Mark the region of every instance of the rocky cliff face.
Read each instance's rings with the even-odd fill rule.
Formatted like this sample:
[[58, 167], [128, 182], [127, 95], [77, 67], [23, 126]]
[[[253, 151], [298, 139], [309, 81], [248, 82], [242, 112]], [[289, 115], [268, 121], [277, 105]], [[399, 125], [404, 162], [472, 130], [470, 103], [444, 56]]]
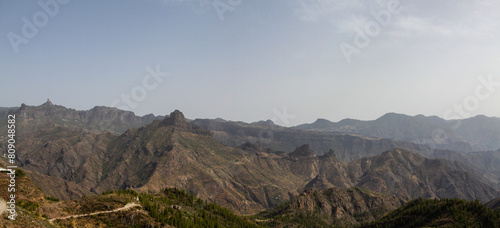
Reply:
[[175, 110], [175, 111], [171, 113], [169, 117], [164, 119], [163, 122], [166, 125], [175, 126], [185, 128], [190, 128], [191, 126], [187, 123], [183, 114], [179, 110]]

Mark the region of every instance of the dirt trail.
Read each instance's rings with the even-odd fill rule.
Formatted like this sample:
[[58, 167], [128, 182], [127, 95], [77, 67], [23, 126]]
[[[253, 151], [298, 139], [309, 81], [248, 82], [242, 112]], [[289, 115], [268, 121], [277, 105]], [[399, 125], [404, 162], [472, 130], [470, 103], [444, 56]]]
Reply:
[[2, 200], [4, 199], [0, 197], [0, 215], [7, 210], [7, 204], [5, 200]]
[[51, 222], [51, 223], [57, 219], [64, 219], [82, 217], [89, 216], [106, 213], [111, 213], [115, 212], [129, 209], [136, 206], [141, 206], [140, 204], [134, 203], [129, 203], [124, 206], [123, 207], [108, 211], [100, 211], [86, 214], [74, 215], [53, 218], [48, 221]]

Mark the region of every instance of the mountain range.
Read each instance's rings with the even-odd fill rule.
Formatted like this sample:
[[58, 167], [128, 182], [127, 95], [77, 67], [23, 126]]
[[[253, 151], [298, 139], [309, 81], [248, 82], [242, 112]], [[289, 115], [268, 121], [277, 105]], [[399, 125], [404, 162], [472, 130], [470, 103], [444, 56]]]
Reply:
[[[23, 133], [30, 133], [46, 127], [61, 126], [75, 130], [79, 130], [92, 133], [105, 132], [109, 132], [115, 134], [120, 134], [131, 128], [135, 128], [143, 126], [150, 123], [156, 119], [162, 119], [166, 117], [162, 116], [156, 116], [151, 114], [140, 117], [135, 115], [133, 112], [120, 110], [116, 108], [97, 106], [87, 111], [79, 111], [62, 106], [53, 104], [49, 99], [47, 102], [39, 106], [30, 106], [23, 104], [18, 108], [0, 108], [0, 117], [5, 118], [8, 113], [16, 113], [16, 118], [23, 119], [18, 125]], [[5, 124], [7, 122], [2, 119], [2, 123]], [[6, 125], [0, 125], [1, 128]], [[5, 134], [3, 130], [1, 134]]]
[[[455, 131], [449, 133], [462, 141], [445, 141], [440, 145], [447, 149], [436, 149], [431, 146], [405, 141], [411, 139], [406, 136], [394, 137], [363, 135], [360, 129], [375, 129], [375, 127], [351, 127], [352, 132], [332, 130], [324, 124], [303, 125], [291, 128], [274, 125], [271, 121], [248, 123], [227, 121], [220, 119], [203, 119], [187, 120], [178, 109], [167, 116], [150, 115], [139, 117], [131, 112], [105, 107], [96, 107], [87, 111], [77, 111], [47, 102], [39, 106], [22, 105], [18, 108], [0, 109], [3, 120], [8, 113], [16, 115], [17, 143], [17, 163], [27, 174], [36, 186], [40, 187], [47, 196], [68, 200], [76, 200], [82, 197], [120, 189], [131, 189], [141, 192], [159, 192], [166, 188], [182, 189], [199, 198], [228, 208], [235, 213], [248, 215], [275, 208], [285, 202], [293, 202], [288, 205], [303, 205], [299, 202], [311, 202], [309, 208], [320, 217], [333, 212], [347, 215], [341, 219], [337, 216], [323, 218], [328, 224], [338, 220], [339, 224], [344, 225], [362, 221], [371, 221], [383, 215], [374, 212], [392, 210], [415, 198], [456, 198], [486, 202], [499, 197], [500, 169], [500, 150], [464, 152], [477, 147], [493, 148], [495, 144], [483, 143], [496, 137], [494, 128], [485, 130], [482, 141], [477, 135], [475, 143]], [[418, 135], [442, 120], [436, 117], [402, 117], [398, 114], [390, 114], [381, 117], [388, 126], [381, 126], [380, 131], [389, 136], [405, 129], [402, 135]], [[337, 200], [343, 207], [329, 205], [335, 197], [348, 197], [368, 200], [364, 204], [383, 206], [383, 210], [374, 209], [370, 212], [360, 201], [350, 205], [347, 201]], [[411, 133], [406, 121], [413, 118], [429, 123]], [[477, 117], [478, 124], [495, 124], [497, 118]], [[443, 145], [457, 146], [463, 143], [467, 149], [454, 151]], [[467, 119], [462, 121], [462, 127], [476, 128]], [[359, 121], [345, 121], [344, 126], [359, 126]], [[345, 209], [350, 207], [364, 207], [363, 211]], [[2, 140], [0, 147], [5, 151], [6, 143]], [[399, 128], [390, 124], [399, 123]], [[359, 213], [364, 213], [358, 221]], [[373, 193], [363, 194], [365, 190]]]
[[393, 113], [388, 113], [373, 121], [365, 121], [350, 119], [345, 119], [338, 122], [331, 122], [325, 119], [318, 119], [314, 123], [298, 125], [295, 129], [322, 131], [351, 134], [356, 134], [381, 138], [397, 139], [415, 143], [422, 144], [438, 149], [444, 149], [468, 152], [475, 151], [496, 150], [500, 149], [500, 118], [496, 117], [488, 117], [481, 115], [465, 119], [457, 120], [445, 120], [436, 116], [427, 117], [422, 115], [410, 116]]

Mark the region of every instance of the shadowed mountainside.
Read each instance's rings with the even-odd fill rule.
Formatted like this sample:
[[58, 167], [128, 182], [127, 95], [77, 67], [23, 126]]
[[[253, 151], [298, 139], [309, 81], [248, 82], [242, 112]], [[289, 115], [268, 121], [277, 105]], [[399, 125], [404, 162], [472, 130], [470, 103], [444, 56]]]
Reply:
[[500, 187], [500, 149], [496, 151], [483, 151], [464, 153], [447, 150], [435, 150], [431, 157], [433, 158], [450, 160], [451, 161], [458, 161], [470, 167], [476, 171], [482, 174], [487, 179], [493, 183], [498, 187]]

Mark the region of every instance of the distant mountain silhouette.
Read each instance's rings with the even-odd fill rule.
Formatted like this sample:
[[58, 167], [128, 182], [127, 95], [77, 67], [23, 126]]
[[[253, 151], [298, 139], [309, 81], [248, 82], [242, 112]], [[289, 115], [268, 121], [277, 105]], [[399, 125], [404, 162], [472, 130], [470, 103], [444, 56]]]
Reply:
[[450, 121], [434, 116], [427, 117], [422, 115], [410, 116], [393, 113], [388, 113], [375, 120], [369, 121], [364, 121], [349, 119], [345, 119], [335, 123], [324, 119], [319, 119], [313, 123], [299, 125], [295, 127], [296, 129], [335, 132], [339, 133], [356, 134], [374, 137], [403, 140], [405, 141], [428, 145], [434, 148], [468, 152], [468, 151], [495, 150], [500, 149], [500, 118], [496, 117], [488, 117], [480, 115], [466, 119]]
[[[142, 117], [136, 116], [133, 112], [120, 110], [116, 108], [97, 106], [89, 110], [83, 111], [79, 111], [54, 104], [49, 100], [43, 104], [38, 106], [30, 106], [23, 104], [18, 108], [15, 109], [9, 108], [9, 114], [15, 114], [21, 131], [27, 133], [42, 129], [48, 126], [58, 126], [87, 131], [94, 133], [106, 131], [115, 134], [120, 134], [126, 131], [127, 129], [140, 127], [150, 123], [156, 119], [162, 119], [166, 117], [162, 116], [155, 116], [152, 114], [146, 115]], [[7, 113], [4, 112], [3, 119]]]

